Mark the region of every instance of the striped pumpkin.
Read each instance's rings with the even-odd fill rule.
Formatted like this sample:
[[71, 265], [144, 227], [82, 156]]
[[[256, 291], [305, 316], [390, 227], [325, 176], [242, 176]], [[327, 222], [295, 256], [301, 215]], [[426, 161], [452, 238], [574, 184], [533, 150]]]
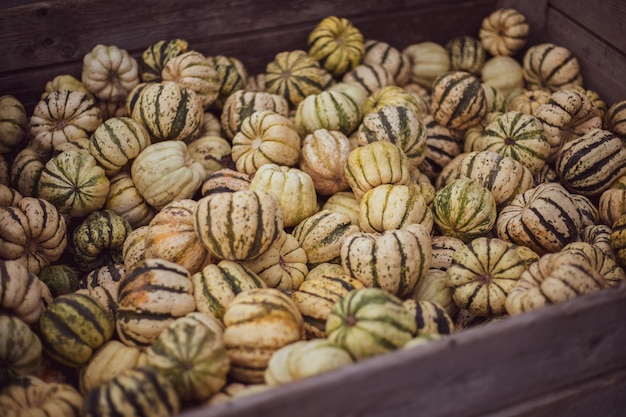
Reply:
[[419, 117], [424, 115], [423, 109], [421, 103], [416, 100], [413, 94], [401, 87], [393, 85], [381, 88], [369, 96], [363, 107], [363, 116], [379, 111], [382, 107], [387, 106], [405, 107]]
[[322, 206], [322, 210], [329, 210], [345, 214], [350, 217], [352, 224], [359, 225], [359, 221], [360, 203], [351, 191], [344, 191], [335, 193], [328, 197]]
[[433, 84], [431, 98], [431, 113], [436, 121], [440, 124], [451, 129], [466, 129], [479, 123], [485, 115], [487, 110], [487, 104], [485, 98], [485, 94], [481, 83], [476, 76], [464, 71], [452, 71], [443, 74], [436, 78]]
[[91, 96], [94, 97], [92, 93], [88, 90], [82, 82], [72, 75], [68, 74], [61, 74], [54, 76], [54, 78], [46, 83], [44, 91], [41, 95], [41, 99], [47, 97], [51, 92], [60, 90], [79, 91]]
[[133, 269], [145, 259], [145, 236], [148, 225], [138, 227], [130, 232], [127, 236], [122, 247], [122, 257], [124, 266], [128, 272]]
[[382, 106], [377, 111], [367, 114], [363, 119], [358, 129], [358, 144], [363, 145], [376, 141], [385, 140], [393, 143], [400, 147], [404, 152], [407, 158], [410, 167], [416, 167], [425, 159], [426, 155], [427, 130], [425, 125], [420, 119], [417, 114], [406, 107], [402, 106]]
[[220, 124], [227, 138], [232, 140], [233, 138], [240, 130], [243, 120], [250, 116], [257, 111], [272, 111], [281, 115], [287, 117], [289, 113], [289, 106], [287, 101], [283, 96], [266, 92], [253, 92], [242, 90], [238, 90], [231, 95], [225, 100], [222, 111], [220, 115]]
[[309, 34], [307, 41], [308, 54], [319, 62], [322, 67], [332, 74], [335, 78], [339, 78], [349, 70], [357, 66], [362, 60], [365, 52], [363, 34], [348, 19], [335, 16], [328, 16], [320, 21]]
[[346, 237], [341, 246], [341, 262], [345, 273], [363, 282], [366, 287], [379, 288], [399, 297], [404, 297], [411, 293], [417, 284], [426, 274], [430, 265], [432, 247], [431, 242], [430, 231], [418, 224], [413, 224], [401, 229], [394, 229], [379, 233], [355, 233]]
[[527, 44], [529, 32], [529, 25], [525, 16], [517, 10], [512, 8], [499, 8], [491, 13], [482, 20], [478, 36], [483, 47], [486, 51], [495, 56], [513, 56]]
[[594, 196], [599, 195], [611, 186], [615, 179], [626, 174], [626, 150], [623, 145], [623, 141], [609, 131], [600, 129], [593, 129], [584, 135], [564, 144], [558, 156], [555, 167], [562, 184], [571, 192], [587, 196]]
[[549, 102], [551, 95], [550, 90], [542, 89], [529, 90], [525, 89], [520, 89], [510, 93], [506, 100], [505, 105], [507, 111], [518, 111], [528, 115], [534, 115], [538, 107]]
[[340, 254], [343, 241], [349, 236], [355, 233], [359, 232], [359, 226], [352, 223], [350, 217], [346, 214], [329, 210], [322, 210], [305, 219], [293, 229], [292, 234], [299, 242], [301, 246], [306, 252], [309, 269], [321, 263], [340, 263]]
[[383, 66], [377, 63], [363, 63], [358, 65], [343, 75], [342, 82], [356, 86], [362, 89], [368, 97], [380, 89], [388, 86], [395, 85], [395, 82], [391, 73], [386, 70]]
[[606, 116], [607, 108], [607, 104], [600, 96], [596, 91], [584, 88], [583, 86], [575, 86], [570, 88], [570, 89], [581, 93], [585, 95], [594, 105], [596, 109], [598, 115], [603, 122], [604, 122]]
[[611, 247], [615, 255], [615, 258], [620, 266], [626, 267], [626, 215], [622, 215], [616, 220], [610, 229], [610, 241]]
[[338, 264], [339, 270], [334, 272], [330, 271], [312, 274], [306, 278], [298, 288], [291, 294], [291, 298], [296, 305], [303, 317], [304, 323], [304, 328], [308, 339], [321, 338], [326, 338], [326, 333], [325, 328], [328, 317], [334, 305], [351, 291], [358, 288], [364, 288], [365, 286], [361, 281], [348, 275], [344, 274], [343, 270]]
[[223, 260], [215, 264], [206, 265], [202, 270], [192, 275], [193, 291], [197, 311], [208, 314], [221, 320], [228, 306], [239, 293], [256, 288], [263, 288], [267, 287], [265, 281], [249, 268], [235, 261]]
[[463, 241], [457, 238], [450, 236], [436, 235], [432, 237], [432, 255], [430, 268], [445, 271], [452, 263], [454, 253], [463, 246], [466, 244]]
[[146, 347], [155, 342], [162, 331], [177, 318], [194, 311], [196, 307], [193, 295], [193, 285], [189, 272], [179, 265], [165, 260], [148, 258], [127, 273], [119, 283], [118, 294], [118, 307], [115, 324], [119, 338], [124, 343], [130, 346]]
[[76, 268], [68, 264], [55, 263], [43, 268], [37, 276], [49, 289], [52, 296], [54, 297], [65, 294], [74, 292], [79, 289], [79, 285], [80, 281], [79, 272]]
[[614, 259], [616, 259], [614, 250], [611, 244], [611, 235], [613, 231], [612, 228], [606, 225], [600, 224], [598, 225], [588, 226], [583, 229], [581, 233], [581, 241], [592, 245], [603, 251], [606, 255]]
[[249, 261], [243, 261], [242, 265], [246, 266], [260, 277], [266, 284], [269, 288], [277, 288], [283, 291], [290, 292], [294, 291], [301, 285], [309, 271], [307, 264], [308, 260], [306, 255], [306, 251], [302, 248], [299, 241], [291, 234], [283, 231], [278, 238], [270, 247], [270, 248], [258, 257]]
[[18, 377], [34, 374], [40, 367], [42, 360], [42, 345], [40, 340], [36, 333], [32, 331], [28, 324], [16, 317], [3, 314], [0, 317], [0, 361], [4, 364], [0, 373], [0, 384], [3, 386], [10, 381]]
[[342, 132], [336, 131], [330, 131], [326, 129], [318, 129], [304, 137], [300, 153], [299, 168], [310, 176], [313, 182], [316, 193], [322, 196], [328, 196], [340, 192], [348, 190], [349, 186], [345, 172], [345, 165], [352, 147], [348, 138]]
[[31, 141], [38, 143], [45, 151], [50, 152], [63, 143], [88, 138], [102, 122], [101, 112], [94, 99], [84, 93], [77, 91], [60, 90], [52, 92], [45, 98], [38, 102], [29, 121]]
[[5, 260], [0, 260], [0, 308], [30, 325], [36, 324], [39, 320], [41, 315], [53, 298], [49, 289], [35, 274], [31, 272], [19, 261]]
[[492, 193], [478, 182], [469, 178], [459, 178], [440, 189], [433, 200], [432, 207], [435, 224], [442, 235], [455, 237], [467, 243], [477, 237], [484, 236], [490, 232], [495, 224], [497, 216], [496, 202]]
[[515, 286], [521, 275], [526, 269], [526, 265], [516, 250], [503, 240], [496, 238], [479, 237], [473, 240], [466, 245], [458, 249], [453, 256], [453, 262], [447, 270], [448, 279], [447, 283], [452, 289], [452, 298], [459, 308], [467, 310], [472, 314], [487, 317], [497, 316], [506, 313], [505, 304], [507, 296]]
[[[445, 270], [435, 269], [431, 268], [423, 279], [419, 282], [414, 291], [407, 300], [411, 299], [420, 302], [427, 302], [435, 304], [444, 310], [450, 318], [457, 316], [459, 309], [452, 297], [452, 289], [447, 284], [448, 276]], [[463, 245], [465, 244], [459, 240]]]
[[582, 225], [583, 228], [587, 226], [592, 225], [598, 224], [600, 220], [599, 215], [599, 211], [594, 202], [590, 198], [580, 194], [571, 194], [578, 208], [581, 215]]
[[172, 382], [154, 368], [146, 366], [141, 366], [124, 370], [109, 380], [88, 392], [84, 401], [84, 417], [99, 417], [103, 415], [129, 415], [159, 417], [166, 417], [178, 414], [181, 408], [180, 399]]
[[190, 50], [174, 57], [168, 60], [161, 73], [162, 82], [175, 82], [181, 87], [194, 92], [201, 103], [202, 108], [207, 109], [218, 98], [220, 85], [220, 78], [216, 66], [204, 55], [198, 51]]
[[601, 274], [586, 260], [572, 253], [562, 251], [557, 253], [551, 253], [543, 255], [538, 262], [531, 264], [528, 270], [523, 272], [517, 284], [511, 291], [507, 297], [505, 306], [507, 311], [510, 315], [515, 315], [540, 308], [547, 305], [559, 303], [576, 297], [595, 292], [605, 287], [605, 281]]
[[23, 198], [21, 194], [15, 189], [8, 186], [4, 184], [0, 184], [0, 207], [8, 207], [13, 206]]
[[626, 213], [626, 176], [620, 176], [619, 178], [615, 179], [609, 188], [600, 194], [597, 207], [599, 219], [598, 223], [611, 227], [613, 224], [621, 215]]
[[150, 144], [150, 138], [147, 131], [138, 123], [128, 117], [114, 117], [106, 120], [94, 131], [89, 140], [89, 151], [104, 169], [107, 176], [112, 176], [116, 174], [127, 164], [133, 159], [146, 147]]
[[550, 154], [551, 147], [544, 132], [542, 124], [536, 117], [516, 111], [510, 111], [505, 113], [495, 121], [486, 126], [480, 141], [482, 150], [489, 150], [514, 159], [530, 170], [534, 174], [540, 170], [546, 162]]
[[297, 163], [300, 155], [301, 139], [293, 123], [286, 117], [273, 111], [265, 110], [255, 112], [241, 122], [241, 130], [232, 138], [232, 158], [238, 171], [253, 175], [262, 165], [273, 163], [278, 165], [293, 166]]
[[37, 188], [39, 197], [51, 202], [60, 212], [74, 218], [83, 217], [102, 208], [105, 204], [110, 186], [110, 182], [103, 169], [91, 154], [84, 152], [73, 150], [59, 153], [48, 161], [41, 173]]
[[189, 153], [188, 145], [181, 141], [168, 140], [162, 142], [154, 143], [142, 150], [132, 163], [131, 170], [131, 177], [136, 187], [148, 204], [158, 210], [175, 200], [191, 198], [200, 187], [206, 176], [206, 172], [204, 166], [192, 158]]
[[121, 263], [121, 253], [123, 245], [128, 235], [132, 229], [126, 220], [110, 210], [99, 210], [89, 215], [72, 231], [70, 248], [77, 266], [81, 270], [87, 272], [99, 267], [110, 262], [117, 263]]
[[232, 192], [245, 190], [249, 189], [250, 181], [250, 175], [228, 168], [223, 168], [211, 174], [206, 178], [201, 187], [201, 196], [205, 197], [211, 194], [225, 192]]
[[20, 144], [25, 137], [28, 122], [25, 108], [19, 99], [13, 96], [9, 95], [0, 96], [0, 154], [5, 154], [15, 147]]
[[189, 142], [196, 138], [199, 133], [204, 114], [201, 100], [195, 92], [173, 81], [164, 81], [147, 84], [140, 92], [131, 114], [132, 119], [142, 125], [148, 132], [153, 143], [162, 141], [171, 140]]
[[47, 382], [36, 376], [29, 375], [18, 378], [5, 388], [0, 396], [0, 409], [4, 415], [11, 416], [43, 415], [71, 417], [83, 417], [84, 398], [71, 384], [63, 382]]
[[48, 153], [41, 154], [36, 148], [27, 146], [16, 154], [11, 163], [8, 174], [9, 178], [9, 184], [24, 196], [36, 197], [38, 193], [38, 189], [39, 179], [50, 156]]
[[264, 381], [264, 374], [272, 354], [285, 345], [304, 339], [303, 318], [293, 301], [285, 294], [278, 289], [270, 288], [260, 288], [246, 291], [238, 294], [229, 305], [225, 313], [223, 320], [225, 327], [223, 339], [231, 365], [229, 374], [233, 379], [246, 383], [260, 383]]
[[295, 50], [281, 52], [276, 55], [273, 60], [268, 63], [265, 69], [265, 91], [268, 93], [282, 96], [287, 102], [290, 109], [296, 109], [301, 101], [306, 97], [313, 94], [318, 94], [327, 88], [332, 80], [332, 75], [324, 69], [320, 67], [319, 62], [302, 50]]
[[196, 200], [186, 199], [176, 200], [162, 208], [149, 223], [145, 235], [145, 258], [158, 258], [173, 262], [184, 267], [191, 274], [198, 272], [210, 259], [208, 252], [196, 233], [193, 214], [197, 204]]
[[57, 209], [46, 200], [32, 197], [24, 197], [12, 207], [0, 207], [0, 223], [3, 227], [0, 231], [0, 259], [13, 260], [23, 263], [30, 272], [37, 274], [45, 267], [60, 259], [67, 245], [67, 224], [65, 219]]
[[525, 53], [523, 59], [523, 73], [527, 89], [533, 89], [546, 88], [552, 92], [564, 89], [578, 85], [582, 85], [582, 77], [578, 60], [568, 48], [550, 43], [542, 43], [531, 46]]
[[453, 37], [447, 42], [445, 47], [450, 57], [450, 69], [456, 71], [464, 71], [479, 76], [486, 59], [486, 52], [478, 38], [467, 35]]
[[433, 226], [433, 217], [431, 209], [420, 191], [419, 187], [408, 185], [381, 184], [366, 192], [359, 203], [359, 225], [362, 231], [370, 233], [403, 228], [411, 224], [420, 224], [430, 232]]
[[43, 347], [47, 354], [56, 361], [73, 368], [77, 368], [85, 364], [90, 358], [95, 350], [111, 338], [115, 331], [115, 322], [113, 317], [95, 298], [82, 294], [72, 293], [56, 297], [42, 314], [38, 324], [39, 333]]
[[410, 66], [410, 62], [408, 56], [398, 49], [388, 43], [378, 40], [369, 39], [364, 42], [365, 53], [362, 59], [362, 64], [376, 64], [380, 65], [388, 71], [393, 78], [395, 84], [402, 86], [408, 83], [411, 77]]
[[209, 62], [213, 65], [217, 72], [219, 81], [218, 96], [213, 102], [210, 107], [214, 109], [221, 110], [225, 102], [229, 96], [239, 90], [243, 90], [247, 82], [248, 77], [248, 73], [246, 68], [242, 61], [232, 56], [217, 55], [207, 57]]
[[139, 82], [139, 66], [137, 60], [129, 54], [127, 50], [120, 48], [115, 45], [109, 45], [97, 44], [83, 56], [82, 63], [81, 81], [90, 92], [100, 101], [121, 103], [125, 101], [126, 96]]
[[91, 271], [80, 280], [79, 288], [76, 292], [90, 296], [96, 300], [114, 317], [117, 311], [117, 304], [119, 283], [126, 273], [126, 269], [122, 263], [104, 265]]
[[445, 47], [435, 42], [427, 41], [408, 45], [402, 52], [408, 56], [411, 67], [411, 81], [421, 86], [430, 92], [435, 79], [442, 74], [450, 70], [450, 57]]
[[268, 249], [279, 236], [283, 226], [282, 212], [279, 199], [273, 194], [265, 191], [245, 190], [231, 193], [220, 193], [212, 194], [199, 200], [193, 214], [194, 218], [194, 227], [201, 241], [213, 255], [220, 259], [237, 260], [241, 261], [255, 258]]
[[528, 190], [514, 198], [509, 205], [505, 206], [499, 213], [496, 225], [496, 231], [499, 238], [520, 245], [527, 246], [540, 255], [559, 251], [567, 244], [578, 239], [582, 226], [582, 218], [577, 205], [571, 195], [560, 183], [542, 183]]
[[165, 66], [169, 60], [183, 53], [187, 52], [188, 48], [188, 42], [182, 39], [174, 38], [173, 39], [161, 40], [151, 45], [143, 51], [139, 64], [140, 79], [144, 82], [158, 82], [162, 80], [161, 74]]
[[424, 159], [418, 166], [418, 169], [432, 181], [434, 181], [448, 163], [462, 152], [463, 148], [463, 136], [456, 131], [445, 127], [441, 125], [430, 115], [426, 115], [421, 119], [426, 128], [426, 147]]
[[333, 131], [339, 131], [348, 135], [358, 128], [362, 118], [361, 110], [357, 102], [350, 96], [338, 90], [326, 90], [317, 94], [313, 94], [306, 97], [297, 107], [295, 118], [295, 125], [299, 133], [304, 136], [319, 129], [325, 129]]
[[317, 196], [313, 180], [309, 174], [296, 168], [292, 168], [273, 164], [265, 164], [258, 169], [251, 181], [249, 189], [253, 191], [265, 191], [273, 194], [279, 199], [283, 220], [283, 226], [289, 228], [297, 225], [303, 220], [318, 211], [318, 205]]
[[534, 114], [542, 123], [548, 140], [551, 146], [550, 160], [556, 159], [561, 148], [564, 144], [584, 135], [594, 129], [598, 129], [602, 127], [602, 122], [593, 103], [584, 94], [571, 90], [560, 90], [551, 94], [549, 102], [542, 105], [537, 108]]
[[562, 252], [568, 252], [580, 257], [585, 260], [601, 274], [605, 281], [607, 287], [616, 287], [626, 280], [626, 274], [622, 268], [617, 264], [616, 260], [596, 246], [586, 242], [571, 242], [562, 249]]
[[352, 191], [357, 199], [360, 200], [366, 192], [378, 185], [385, 184], [392, 184], [405, 185], [411, 183], [408, 160], [405, 153], [399, 146], [388, 141], [375, 141], [353, 149], [348, 156], [345, 168], [346, 177]]
[[146, 349], [146, 365], [152, 367], [165, 376], [172, 382], [179, 397], [184, 401], [201, 401], [207, 399], [219, 391], [226, 383], [226, 379], [229, 368], [229, 362], [221, 333], [217, 333], [201, 322], [190, 317], [181, 317], [172, 322], [159, 336], [155, 342]]
[[402, 347], [415, 335], [417, 328], [415, 317], [404, 307], [401, 300], [388, 292], [377, 288], [363, 288], [354, 290], [349, 293], [334, 305], [326, 323], [326, 332], [328, 340], [346, 349], [357, 361], [394, 351]]
[[626, 100], [622, 100], [615, 103], [610, 106], [605, 115], [604, 119], [604, 123], [605, 129], [610, 131], [614, 134], [621, 138], [626, 138]]
[[135, 185], [130, 172], [123, 171], [110, 178], [109, 191], [106, 198], [104, 208], [113, 211], [128, 221], [132, 229], [148, 224], [156, 214], [156, 210], [148, 204]]
[[454, 323], [446, 310], [436, 303], [429, 301], [419, 301], [412, 299], [403, 300], [403, 305], [414, 317], [417, 325], [416, 336], [437, 335], [447, 335], [454, 332]]

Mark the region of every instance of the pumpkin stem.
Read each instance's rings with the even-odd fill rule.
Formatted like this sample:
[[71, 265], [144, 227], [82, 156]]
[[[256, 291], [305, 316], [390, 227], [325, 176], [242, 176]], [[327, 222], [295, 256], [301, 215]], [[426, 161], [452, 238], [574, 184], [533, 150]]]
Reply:
[[356, 317], [353, 315], [347, 315], [344, 322], [346, 326], [350, 326], [351, 327], [356, 325], [357, 323]]

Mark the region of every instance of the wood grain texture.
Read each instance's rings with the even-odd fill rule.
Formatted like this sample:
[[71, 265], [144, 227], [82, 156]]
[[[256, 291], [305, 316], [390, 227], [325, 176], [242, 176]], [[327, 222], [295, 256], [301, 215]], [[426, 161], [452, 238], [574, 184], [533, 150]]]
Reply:
[[187, 40], [191, 47], [207, 55], [227, 55], [240, 58], [251, 74], [263, 71], [267, 63], [280, 51], [294, 49], [306, 49], [307, 35], [321, 19], [332, 14], [349, 18], [367, 38], [383, 40], [401, 49], [411, 43], [427, 40], [445, 43], [450, 37], [467, 33], [477, 33], [482, 17], [492, 10], [495, 0], [462, 1], [450, 0], [435, 2], [431, 0], [393, 0], [386, 2], [364, 0], [357, 9], [349, 0], [334, 1], [328, 0], [313, 2], [296, 0], [283, 4], [270, 1], [238, 0], [211, 2], [200, 0], [188, 0], [181, 8], [180, 3], [161, 0], [140, 1], [136, 0], [100, 2], [90, 1], [69, 1], [41, 2], [0, 10], [0, 25], [3, 40], [0, 44], [0, 55], [6, 57], [0, 68], [0, 91], [10, 91], [23, 102], [28, 110], [33, 108], [46, 83], [55, 75], [67, 73], [79, 78], [82, 65], [82, 57], [98, 43], [114, 45], [126, 50], [138, 59], [145, 48], [162, 39], [179, 38]]
[[[284, 417], [297, 415], [301, 417], [406, 417], [420, 415], [432, 417], [541, 417], [545, 416], [560, 417], [614, 416], [624, 402], [623, 393], [626, 356], [621, 353], [626, 339], [626, 332], [620, 331], [626, 311], [626, 285], [577, 299], [459, 333], [417, 348], [395, 352], [329, 373], [223, 404], [184, 412], [180, 417], [242, 417], [263, 416]], [[580, 408], [568, 406], [573, 398]], [[587, 412], [591, 409], [605, 411], [599, 414]]]
[[626, 100], [626, 55], [624, 51], [618, 50], [605, 42], [600, 38], [592, 35], [577, 23], [556, 9], [549, 7], [546, 28], [546, 37], [550, 42], [567, 47], [577, 58], [580, 64], [585, 88], [596, 91], [609, 106], [617, 101]]

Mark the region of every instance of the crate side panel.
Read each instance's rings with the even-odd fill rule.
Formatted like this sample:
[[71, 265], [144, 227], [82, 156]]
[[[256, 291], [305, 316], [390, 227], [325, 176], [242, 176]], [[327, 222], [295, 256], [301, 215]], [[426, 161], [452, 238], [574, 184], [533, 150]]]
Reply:
[[182, 417], [245, 417], [269, 415], [276, 417], [291, 416], [312, 417], [322, 415], [330, 417], [374, 417], [427, 415], [431, 417], [471, 417], [488, 415], [543, 396], [547, 392], [555, 392], [602, 376], [614, 370], [626, 367], [626, 357], [620, 353], [626, 340], [626, 332], [614, 331], [621, 327], [626, 309], [626, 285], [618, 290], [610, 290], [460, 333], [421, 347], [393, 353], [327, 374], [301, 381], [227, 404], [187, 411]]

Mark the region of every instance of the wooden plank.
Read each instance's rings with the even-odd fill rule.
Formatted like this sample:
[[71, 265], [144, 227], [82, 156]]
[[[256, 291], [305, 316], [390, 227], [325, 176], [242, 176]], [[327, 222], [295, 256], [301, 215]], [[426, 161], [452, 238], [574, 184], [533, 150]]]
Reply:
[[609, 105], [618, 101], [626, 100], [626, 58], [625, 51], [621, 51], [609, 45], [601, 39], [593, 35], [559, 11], [553, 8], [549, 8], [546, 29], [546, 36], [549, 41], [569, 48], [579, 61], [583, 75], [584, 86], [599, 93], [601, 98]]
[[[402, 49], [410, 44], [428, 40], [443, 43], [453, 36], [477, 32], [482, 17], [492, 9], [494, 4], [492, 0], [486, 0], [468, 4], [451, 4], [447, 3], [420, 7], [409, 10], [398, 10], [375, 13], [361, 13], [349, 18], [361, 30], [365, 37], [382, 40]], [[189, 41], [191, 47], [208, 55], [226, 54], [241, 59], [251, 75], [264, 71], [266, 65], [278, 52], [295, 49], [305, 49], [307, 36], [317, 20], [322, 18], [322, 13], [316, 17], [310, 14], [308, 24], [297, 25], [287, 24], [270, 29], [250, 31], [229, 36], [197, 38]], [[55, 75], [68, 73], [80, 78], [82, 60], [68, 58], [60, 63], [48, 62], [44, 53], [41, 62], [47, 62], [45, 66], [25, 68], [15, 71], [0, 70], [0, 91], [9, 92], [21, 100], [29, 112], [37, 102], [46, 82], [52, 79]], [[141, 53], [155, 36], [148, 37], [130, 31], [132, 35], [123, 35], [133, 39], [134, 50], [129, 50], [135, 58], [139, 58]], [[180, 24], [179, 31], [172, 29], [168, 36], [185, 38], [187, 31], [184, 24]], [[54, 49], [54, 45], [64, 43], [56, 40], [49, 48]], [[323, 7], [318, 13], [327, 12]], [[129, 41], [123, 41], [127, 46]]]
[[[344, 417], [348, 416], [371, 417], [399, 417], [421, 415], [436, 417], [518, 416], [514, 413], [498, 414], [551, 393], [563, 392], [594, 380], [600, 381], [611, 372], [626, 368], [626, 356], [621, 353], [626, 340], [626, 332], [621, 331], [626, 310], [626, 284], [617, 289], [611, 289], [453, 335], [430, 344], [385, 355], [326, 374], [293, 383], [225, 404], [189, 410], [180, 417], [250, 417], [255, 416]], [[571, 396], [562, 395], [563, 402], [556, 397], [552, 407], [561, 407]], [[527, 409], [521, 409], [520, 416], [531, 417]], [[612, 398], [616, 392], [607, 389], [606, 398]], [[607, 415], [611, 414], [573, 414], [567, 416]], [[617, 387], [623, 387], [623, 376]], [[599, 382], [596, 386], [611, 386]]]
[[623, 36], [626, 31], [626, 3], [622, 0], [604, 0], [591, 2], [587, 0], [550, 0], [551, 7], [578, 23], [587, 30], [605, 41], [619, 50], [626, 51], [626, 37]]

